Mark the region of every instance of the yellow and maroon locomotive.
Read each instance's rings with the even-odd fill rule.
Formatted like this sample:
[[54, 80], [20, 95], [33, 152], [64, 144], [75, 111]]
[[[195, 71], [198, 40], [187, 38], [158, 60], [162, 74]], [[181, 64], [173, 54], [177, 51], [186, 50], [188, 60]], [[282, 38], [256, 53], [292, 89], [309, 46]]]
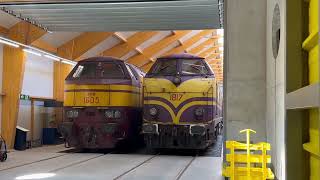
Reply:
[[80, 61], [66, 78], [65, 83], [64, 116], [64, 121], [61, 126], [61, 132], [69, 146], [92, 149], [113, 148], [122, 140], [137, 137], [141, 126], [142, 96], [142, 80], [144, 73], [134, 66], [121, 60], [109, 57], [95, 57]]
[[205, 149], [216, 140], [218, 129], [222, 119], [217, 116], [217, 100], [216, 83], [213, 72], [203, 58], [187, 54], [177, 54], [158, 58], [144, 78], [144, 101], [143, 124], [142, 131], [144, 135], [146, 145], [150, 148], [164, 148], [187, 149]]

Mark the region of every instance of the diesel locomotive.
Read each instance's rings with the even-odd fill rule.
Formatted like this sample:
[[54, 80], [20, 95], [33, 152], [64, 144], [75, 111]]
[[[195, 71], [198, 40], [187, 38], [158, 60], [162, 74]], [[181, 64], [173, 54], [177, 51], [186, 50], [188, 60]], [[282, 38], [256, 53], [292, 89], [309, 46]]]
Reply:
[[136, 67], [121, 60], [110, 57], [95, 57], [80, 61], [73, 69], [67, 77], [65, 81], [64, 104], [64, 120], [60, 127], [60, 131], [69, 146], [87, 149], [98, 149], [113, 148], [117, 146], [120, 141], [127, 140], [131, 140], [139, 135], [141, 128], [142, 120], [141, 116], [142, 112], [142, 82], [144, 73]]
[[143, 82], [144, 94], [143, 124], [142, 131], [147, 147], [153, 149], [169, 148], [178, 149], [205, 149], [210, 145], [216, 141], [221, 122], [221, 118], [217, 116], [217, 96], [216, 83], [213, 72], [210, 67], [203, 58], [188, 54], [176, 54], [158, 58], [146, 75]]

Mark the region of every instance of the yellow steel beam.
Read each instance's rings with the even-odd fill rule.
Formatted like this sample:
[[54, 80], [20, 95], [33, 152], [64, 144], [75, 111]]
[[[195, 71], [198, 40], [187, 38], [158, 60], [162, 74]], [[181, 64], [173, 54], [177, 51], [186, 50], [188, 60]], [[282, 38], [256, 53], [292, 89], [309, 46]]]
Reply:
[[[187, 49], [193, 45], [195, 43], [205, 36], [212, 34], [215, 31], [213, 30], [204, 30], [202, 31], [196, 35], [195, 35], [189, 39], [182, 43], [180, 41], [180, 45], [179, 46], [174, 48], [163, 54], [163, 56], [177, 53], [184, 52], [182, 51], [187, 52]], [[144, 64], [146, 65], [141, 66], [142, 69], [147, 70], [152, 66], [153, 62], [151, 60], [151, 62]]]
[[207, 60], [216, 59], [220, 59], [219, 55], [220, 57], [220, 53], [215, 53], [213, 54], [212, 54], [206, 57]]
[[39, 39], [35, 41], [31, 44], [31, 45], [40, 49], [53, 53], [57, 53], [57, 48], [40, 39]]
[[[2, 127], [1, 125], [2, 130], [1, 133], [7, 142], [9, 148], [12, 148], [14, 141], [16, 129], [18, 115], [19, 109], [19, 95], [21, 92], [24, 73], [25, 63], [25, 56], [24, 51], [20, 48], [14, 48], [10, 46], [5, 45], [3, 53], [3, 76], [2, 89], [5, 94], [2, 99]], [[21, 21], [9, 29], [8, 34], [8, 38], [19, 42], [25, 44], [29, 45], [36, 40], [43, 36], [46, 32], [39, 28], [26, 22]]]
[[178, 40], [191, 31], [176, 31], [176, 32], [169, 36], [153, 44], [145, 49], [142, 53], [130, 58], [129, 58], [128, 62], [136, 65], [140, 67], [150, 61], [154, 61], [152, 60], [152, 56], [172, 43]]
[[210, 56], [214, 54], [218, 55], [221, 53], [215, 53], [215, 49], [216, 51], [218, 49], [217, 45], [216, 47], [211, 47], [203, 51], [198, 55], [201, 57], [206, 57]]
[[155, 62], [150, 62], [152, 61], [149, 62], [140, 68], [143, 70], [141, 71], [148, 72], [154, 63]]
[[57, 51], [59, 56], [69, 59], [74, 60], [78, 59], [78, 58], [89, 50], [103, 41], [114, 34], [113, 32], [85, 32], [73, 39], [60, 46]]
[[207, 46], [209, 46], [214, 45], [214, 44], [217, 40], [219, 38], [213, 39], [211, 38], [207, 40], [195, 47], [190, 50], [189, 53], [193, 54], [197, 54], [198, 53], [202, 50]]
[[134, 34], [134, 35], [130, 37], [124, 42], [109, 49], [105, 50], [102, 54], [105, 56], [112, 56], [120, 58], [128, 53], [133, 50], [137, 50], [136, 48], [145, 41], [152, 37], [153, 36], [159, 32], [153, 31], [149, 31], [151, 32], [138, 32]]
[[187, 52], [187, 49], [197, 42], [198, 41], [205, 36], [207, 36], [213, 33], [215, 31], [213, 30], [204, 30], [202, 31], [189, 39], [182, 43], [180, 43], [180, 45], [165, 53], [164, 55], [168, 55], [182, 52], [184, 51]]
[[9, 31], [10, 30], [2, 26], [0, 26], [0, 34], [4, 36], [6, 36], [8, 33]]

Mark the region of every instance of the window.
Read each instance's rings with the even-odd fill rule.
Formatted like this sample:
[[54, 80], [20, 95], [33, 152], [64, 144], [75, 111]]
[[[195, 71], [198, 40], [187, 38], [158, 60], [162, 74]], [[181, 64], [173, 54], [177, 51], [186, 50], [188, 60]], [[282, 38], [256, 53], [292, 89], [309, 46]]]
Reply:
[[185, 59], [187, 60], [182, 60], [182, 74], [190, 75], [207, 74], [208, 74], [208, 70], [206, 66], [204, 64], [202, 60], [198, 59], [199, 60], [191, 59]]
[[280, 24], [281, 17], [280, 16], [280, 9], [278, 4], [277, 3], [274, 9], [272, 23], [272, 47], [274, 59], [276, 59], [278, 55], [281, 37], [280, 36], [281, 29]]
[[85, 63], [87, 64], [79, 65], [77, 69], [73, 75], [73, 78], [93, 78], [95, 77], [96, 69], [96, 64], [92, 63]]
[[126, 65], [128, 71], [131, 77], [134, 77], [134, 75], [129, 66], [130, 65]]
[[137, 80], [140, 80], [140, 77], [135, 68], [134, 69], [131, 65], [127, 65], [127, 66], [129, 70], [129, 72], [130, 72], [135, 76]]
[[75, 71], [72, 76], [74, 78], [106, 78], [104, 79], [113, 78], [125, 78], [125, 74], [120, 64], [118, 64], [111, 62], [100, 62], [98, 63], [88, 62], [86, 63], [80, 64]]
[[155, 67], [151, 73], [151, 74], [160, 75], [173, 75], [177, 73], [178, 72], [177, 69], [177, 60], [173, 59], [174, 60], [164, 60], [166, 59], [158, 61]]
[[104, 63], [102, 64], [101, 77], [104, 78], [125, 78], [125, 74], [120, 64], [113, 63], [111, 62], [106, 62], [108, 63]]

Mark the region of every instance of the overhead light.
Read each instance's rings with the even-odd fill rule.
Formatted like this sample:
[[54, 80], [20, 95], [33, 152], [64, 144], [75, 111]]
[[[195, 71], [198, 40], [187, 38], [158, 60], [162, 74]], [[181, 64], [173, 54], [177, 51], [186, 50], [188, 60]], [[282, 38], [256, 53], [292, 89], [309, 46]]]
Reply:
[[32, 50], [28, 49], [23, 49], [23, 51], [24, 51], [31, 54], [38, 56], [41, 56], [41, 54]]
[[77, 63], [73, 61], [69, 60], [63, 60], [60, 62], [67, 64], [75, 66]]
[[40, 173], [36, 174], [33, 174], [21, 176], [16, 177], [15, 179], [18, 180], [24, 180], [39, 179], [43, 179], [52, 177], [56, 175], [55, 173]]
[[7, 41], [2, 39], [0, 39], [0, 43], [2, 43], [13, 47], [18, 48], [19, 46], [19, 45], [12, 42]]
[[47, 58], [51, 59], [55, 61], [60, 61], [60, 58], [50, 55], [46, 54], [44, 56]]

